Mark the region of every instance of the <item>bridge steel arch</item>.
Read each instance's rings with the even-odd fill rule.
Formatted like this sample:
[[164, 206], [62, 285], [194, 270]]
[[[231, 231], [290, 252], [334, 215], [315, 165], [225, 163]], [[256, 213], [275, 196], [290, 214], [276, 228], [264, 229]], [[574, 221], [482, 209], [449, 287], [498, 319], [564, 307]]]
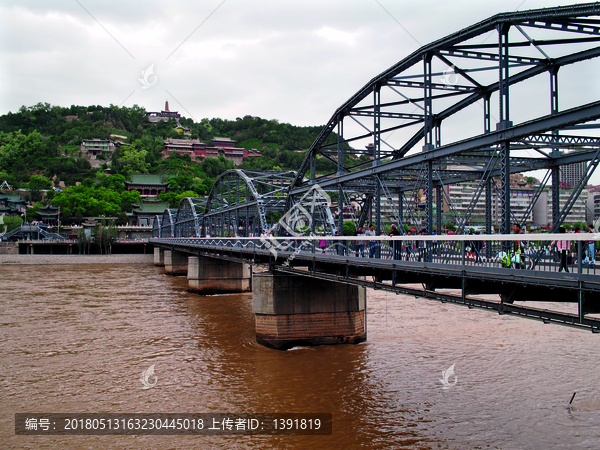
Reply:
[[161, 234], [161, 228], [162, 216], [156, 215], [155, 215], [153, 219], [152, 226], [152, 237], [154, 238], [158, 238], [162, 237]]
[[200, 237], [202, 234], [202, 219], [206, 205], [206, 199], [199, 197], [186, 197], [181, 200], [178, 208], [174, 225], [174, 237]]
[[296, 176], [296, 172], [292, 171], [275, 172], [271, 171], [255, 171], [236, 169], [224, 172], [215, 182], [206, 200], [206, 206], [202, 219], [202, 229], [205, 234], [212, 236], [226, 236], [231, 235], [258, 236], [263, 232], [268, 232], [284, 212], [288, 189], [291, 183]]
[[160, 233], [162, 238], [170, 238], [174, 237], [174, 227], [177, 210], [172, 208], [170, 209], [166, 209], [163, 213], [161, 220], [161, 229]]
[[[495, 221], [501, 233], [509, 233], [511, 222], [523, 223], [542, 193], [548, 191], [551, 202], [551, 226], [556, 232], [580, 196], [600, 160], [600, 138], [599, 134], [600, 102], [589, 81], [600, 69], [596, 59], [600, 54], [600, 2], [498, 14], [422, 47], [373, 78], [337, 109], [312, 144], [290, 188], [286, 211], [292, 211], [301, 199], [316, 186], [338, 199], [337, 221], [340, 229], [343, 223], [343, 211], [353, 211], [357, 225], [372, 219], [378, 233], [386, 222], [392, 221], [424, 227], [429, 235], [442, 225], [442, 208], [450, 212], [462, 229], [468, 226], [475, 210], [484, 209], [485, 231], [492, 234]], [[511, 174], [542, 170], [547, 174], [531, 196], [529, 205], [520, 209], [511, 203]], [[450, 186], [469, 186], [471, 190], [468, 206], [452, 205], [448, 192]], [[582, 172], [567, 192], [561, 189], [561, 170], [572, 164], [579, 164]], [[559, 72], [564, 73], [569, 109], [559, 111]], [[442, 142], [442, 126], [450, 132], [448, 142]], [[592, 102], [573, 105], [573, 98]], [[366, 145], [363, 150], [352, 149], [351, 145]], [[495, 35], [495, 42], [486, 38]]]

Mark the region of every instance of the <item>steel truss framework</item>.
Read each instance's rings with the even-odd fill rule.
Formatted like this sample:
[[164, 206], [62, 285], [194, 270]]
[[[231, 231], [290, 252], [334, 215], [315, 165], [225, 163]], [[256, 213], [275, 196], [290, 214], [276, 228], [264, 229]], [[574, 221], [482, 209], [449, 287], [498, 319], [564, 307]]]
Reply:
[[152, 228], [152, 237], [155, 238], [160, 238], [162, 229], [161, 225], [162, 221], [162, 216], [157, 215], [153, 217]]
[[[420, 203], [427, 233], [431, 235], [435, 222], [441, 226], [441, 206], [434, 215], [434, 199], [441, 204], [444, 188], [451, 184], [470, 182], [476, 184], [476, 191], [465, 214], [457, 220], [465, 225], [477, 202], [486, 202], [486, 226], [488, 233], [492, 232], [491, 199], [496, 190], [500, 207], [500, 232], [509, 234], [514, 215], [511, 209], [510, 174], [539, 170], [548, 170], [552, 202], [552, 223], [554, 231], [563, 222], [599, 162], [600, 136], [580, 134], [592, 133], [600, 127], [594, 121], [600, 118], [600, 101], [559, 111], [558, 72], [562, 69], [600, 56], [600, 3], [591, 3], [568, 6], [499, 14], [424, 46], [372, 79], [336, 111], [313, 143], [290, 188], [286, 210], [292, 210], [299, 199], [315, 184], [338, 198], [337, 211], [356, 211], [356, 223], [361, 226], [367, 214], [358, 214], [358, 208], [367, 211], [378, 233], [389, 218], [405, 223], [411, 223], [415, 205]], [[559, 173], [561, 166], [576, 163], [587, 163], [585, 173], [573, 188], [571, 197], [562, 208], [559, 202]], [[535, 86], [547, 84], [548, 100], [523, 106], [523, 98], [511, 99], [511, 90], [530, 89], [532, 79]], [[372, 143], [372, 159], [351, 164], [361, 152], [350, 147], [353, 142]], [[453, 142], [442, 144], [442, 125], [447, 123], [452, 132], [461, 127], [462, 136]], [[336, 172], [316, 174], [316, 161], [321, 158], [337, 162]], [[511, 120], [511, 105], [518, 116], [524, 116], [523, 108], [542, 113], [516, 125]], [[479, 128], [469, 133], [468, 117], [481, 116]], [[382, 209], [393, 203], [392, 212], [382, 219]], [[332, 144], [328, 139], [335, 131], [338, 140]], [[406, 134], [398, 142], [393, 135], [397, 132]], [[497, 115], [492, 112], [492, 102], [498, 104]]]
[[289, 186], [295, 177], [297, 172], [265, 172], [242, 170], [231, 170], [222, 174], [215, 182], [207, 198], [187, 197], [181, 200], [178, 209], [166, 209], [161, 217], [155, 216], [153, 226], [153, 237], [191, 237], [214, 236], [259, 236], [263, 232], [268, 233], [284, 212]]
[[[160, 237], [166, 238], [170, 238], [174, 237], [174, 228], [177, 211], [176, 209], [166, 209], [163, 213], [162, 217], [160, 220]], [[156, 226], [156, 218], [153, 226], [153, 230]]]
[[[184, 198], [177, 212], [166, 210], [156, 227], [162, 237], [256, 235], [273, 230], [279, 235], [292, 230], [298, 223], [332, 235], [342, 229], [344, 218], [350, 216], [357, 228], [372, 222], [378, 234], [389, 221], [417, 226], [420, 220], [429, 235], [442, 225], [442, 209], [449, 211], [461, 231], [465, 228], [476, 206], [485, 202], [485, 227], [488, 234], [492, 233], [492, 200], [500, 207], [500, 233], [509, 233], [511, 222], [522, 223], [528, 216], [546, 185], [550, 191], [553, 231], [558, 229], [579, 197], [600, 160], [600, 130], [600, 100], [560, 111], [558, 75], [561, 68], [577, 65], [600, 56], [600, 3], [567, 6], [499, 14], [424, 46], [372, 79], [337, 110], [319, 134], [297, 172], [258, 172], [242, 170], [227, 171], [218, 178], [206, 200]], [[547, 173], [525, 214], [515, 214], [511, 207], [510, 175], [543, 169]], [[586, 168], [564, 205], [560, 204], [560, 167], [583, 162]], [[459, 213], [447, 192], [448, 185], [470, 183], [474, 190], [469, 205]], [[546, 83], [548, 96], [511, 100], [510, 92], [517, 89], [522, 98]], [[316, 174], [317, 161], [322, 158], [337, 164], [334, 172]], [[442, 124], [453, 131], [462, 135], [447, 143], [442, 143]], [[366, 151], [354, 149], [349, 144], [370, 142], [371, 159], [365, 160]], [[511, 118], [511, 105], [515, 114], [528, 119], [515, 125]], [[498, 105], [497, 114], [491, 112], [493, 102]], [[398, 140], [393, 138], [396, 132], [405, 135]], [[475, 116], [479, 125], [468, 122]], [[283, 217], [283, 226], [274, 226]], [[329, 139], [334, 131], [338, 139]]]

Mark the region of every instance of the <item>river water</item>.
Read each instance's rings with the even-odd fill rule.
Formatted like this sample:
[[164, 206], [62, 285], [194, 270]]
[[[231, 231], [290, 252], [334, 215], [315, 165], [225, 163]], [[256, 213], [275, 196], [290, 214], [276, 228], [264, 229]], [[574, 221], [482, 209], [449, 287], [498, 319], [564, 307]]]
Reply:
[[[163, 276], [163, 270], [149, 265], [92, 265], [36, 266], [0, 266], [0, 447], [26, 449], [52, 448], [179, 449], [205, 448], [276, 449], [398, 449], [498, 449], [600, 448], [600, 336], [584, 331], [381, 291], [368, 291], [368, 341], [360, 345], [328, 346], [277, 351], [264, 348], [255, 342], [251, 294], [203, 297], [186, 293], [187, 279]], [[237, 413], [273, 413], [316, 412], [333, 414], [333, 434], [329, 436], [15, 436], [13, 415], [18, 412]], [[154, 363], [157, 382], [153, 389], [143, 389], [139, 375]], [[453, 364], [457, 384], [445, 390], [440, 378]], [[572, 413], [566, 408], [573, 392], [577, 392]]]

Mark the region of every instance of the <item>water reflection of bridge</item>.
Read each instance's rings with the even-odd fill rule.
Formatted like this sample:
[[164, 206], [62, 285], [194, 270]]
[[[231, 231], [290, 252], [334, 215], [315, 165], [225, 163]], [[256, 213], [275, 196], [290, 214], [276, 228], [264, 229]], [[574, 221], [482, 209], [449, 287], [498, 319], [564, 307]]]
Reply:
[[[269, 263], [273, 277], [260, 276], [256, 303], [258, 336], [277, 347], [293, 340], [311, 340], [309, 328], [317, 342], [354, 341], [364, 339], [364, 292], [357, 288], [335, 288], [333, 281], [342, 281], [345, 286], [368, 285], [361, 277], [372, 274], [374, 287], [399, 290], [398, 285], [409, 280], [426, 285], [420, 295], [440, 297], [439, 288], [460, 288], [460, 302], [474, 305], [470, 292], [501, 294], [502, 301], [493, 305], [481, 299], [478, 305], [516, 314], [522, 313], [511, 301], [549, 299], [578, 303], [578, 314], [557, 316], [542, 312], [523, 314], [598, 329], [597, 321], [586, 316], [598, 312], [597, 275], [578, 260], [575, 273], [557, 273], [556, 263], [547, 261], [543, 246], [537, 247], [524, 271], [466, 264], [461, 250], [441, 261], [431, 240], [424, 244], [421, 261], [404, 261], [382, 258], [365, 259], [347, 254], [321, 255], [300, 250], [289, 265], [276, 264], [272, 250], [252, 238], [271, 232], [276, 236], [342, 235], [344, 221], [351, 221], [356, 228], [372, 223], [377, 236], [392, 222], [424, 229], [427, 236], [442, 228], [442, 209], [448, 210], [462, 234], [477, 206], [484, 206], [488, 261], [501, 252], [510, 254], [511, 242], [493, 236], [492, 204], [499, 203], [499, 233], [509, 235], [512, 223], [524, 224], [543, 192], [548, 192], [551, 230], [556, 233], [567, 218], [600, 161], [600, 137], [597, 132], [600, 115], [600, 100], [589, 96], [594, 92], [583, 74], [598, 72], [589, 68], [600, 52], [599, 4], [594, 3], [499, 14], [422, 47], [372, 79], [335, 111], [308, 151], [296, 173], [229, 171], [217, 179], [207, 199], [185, 199], [177, 210], [168, 210], [154, 221], [154, 242], [171, 260], [167, 266], [184, 268], [181, 255], [193, 255], [194, 279], [194, 290], [210, 289], [219, 272], [209, 261], [219, 257], [222, 271], [231, 271], [230, 279], [246, 280], [246, 271], [235, 267], [259, 260]], [[529, 207], [519, 215], [511, 205], [511, 174], [540, 170], [546, 174], [536, 187]], [[470, 204], [460, 212], [446, 192], [449, 185], [469, 184], [475, 187]], [[581, 168], [566, 201], [561, 201], [561, 170], [575, 163]], [[245, 241], [205, 240], [206, 236], [241, 236], [252, 242], [252, 251], [243, 245]], [[559, 72], [564, 90], [569, 109], [559, 110]], [[316, 301], [290, 294], [295, 288], [302, 289]], [[442, 128], [449, 130], [452, 139], [442, 142]], [[584, 253], [586, 245], [577, 243], [571, 251]], [[423, 204], [422, 218], [413, 208], [418, 202]], [[316, 289], [329, 292], [333, 300], [327, 301]], [[321, 282], [290, 281], [309, 276]], [[488, 33], [496, 33], [496, 42], [486, 42]], [[591, 103], [573, 104], [574, 98], [585, 98]], [[464, 239], [447, 240], [437, 239], [458, 246]], [[363, 147], [368, 143], [368, 150], [358, 150], [349, 146]], [[278, 249], [278, 255], [287, 255], [286, 249]], [[285, 292], [280, 299], [272, 292]], [[491, 111], [496, 103], [498, 116]], [[184, 237], [201, 240], [177, 240]]]

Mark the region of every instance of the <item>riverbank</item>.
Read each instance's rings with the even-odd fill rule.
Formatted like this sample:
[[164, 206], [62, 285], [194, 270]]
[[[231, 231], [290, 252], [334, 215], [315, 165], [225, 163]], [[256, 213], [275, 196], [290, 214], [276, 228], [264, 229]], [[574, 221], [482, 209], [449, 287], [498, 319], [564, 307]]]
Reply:
[[0, 254], [0, 265], [49, 265], [90, 264], [149, 264], [153, 263], [153, 254], [126, 254], [104, 255], [20, 255]]

